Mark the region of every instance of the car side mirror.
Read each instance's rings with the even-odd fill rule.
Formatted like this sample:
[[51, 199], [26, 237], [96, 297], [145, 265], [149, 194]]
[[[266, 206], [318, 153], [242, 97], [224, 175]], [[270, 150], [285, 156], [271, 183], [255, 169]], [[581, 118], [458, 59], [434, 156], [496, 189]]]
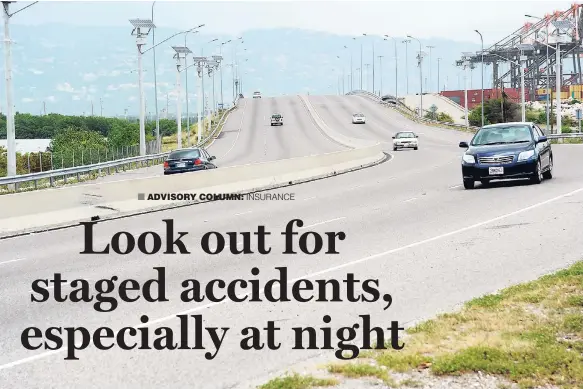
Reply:
[[459, 145], [460, 148], [467, 148], [465, 149], [469, 148], [469, 146], [467, 142], [460, 142]]
[[395, 139], [395, 136], [392, 136], [392, 139]]
[[541, 136], [540, 138], [539, 136], [538, 143], [547, 142], [548, 140], [549, 139], [545, 136]]
[[415, 138], [418, 138], [418, 135], [415, 135]]
[[214, 156], [210, 156], [209, 159], [209, 161], [215, 160], [217, 158]]

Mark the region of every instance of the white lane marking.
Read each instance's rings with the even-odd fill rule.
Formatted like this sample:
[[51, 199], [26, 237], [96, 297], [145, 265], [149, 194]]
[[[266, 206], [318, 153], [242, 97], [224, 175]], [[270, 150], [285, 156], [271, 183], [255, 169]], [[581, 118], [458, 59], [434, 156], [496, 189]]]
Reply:
[[248, 214], [254, 212], [252, 211], [245, 211], [247, 212], [238, 213], [234, 214], [234, 216], [238, 216]]
[[416, 197], [412, 198], [411, 198], [407, 200], [404, 201], [407, 202], [413, 201], [417, 199]]
[[0, 265], [16, 262], [26, 260], [26, 258], [23, 258], [19, 259], [15, 259], [2, 262], [0, 262]]
[[239, 127], [239, 132], [238, 130], [237, 136], [233, 143], [231, 147], [221, 158], [224, 158], [235, 146], [240, 136], [242, 130], [244, 118], [245, 117], [247, 101], [245, 101], [244, 104], [242, 116]]
[[463, 186], [461, 184], [459, 185], [457, 185], [449, 187], [448, 189], [452, 189], [457, 188]]
[[358, 185], [360, 186], [356, 186], [348, 189], [347, 191], [350, 191], [355, 190], [362, 187], [362, 185]]
[[[520, 214], [578, 193], [583, 192], [583, 187], [578, 189], [535, 204], [497, 217], [456, 230], [419, 241], [407, 245], [392, 249], [343, 264], [299, 277], [288, 281], [287, 286], [300, 280], [311, 278], [347, 267], [392, 254], [412, 248], [473, 229], [513, 216]], [[151, 321], [147, 323], [134, 326], [135, 329], [146, 327], [165, 322], [175, 319], [177, 315], [188, 315], [194, 312], [200, 311], [231, 302], [226, 299], [219, 302], [215, 302], [203, 305]], [[1, 365], [0, 370], [4, 370], [49, 356], [55, 354], [65, 352], [67, 348], [62, 348], [58, 350], [49, 351]], [[253, 293], [249, 293], [241, 296], [251, 296]], [[259, 295], [265, 294], [260, 290]], [[280, 285], [274, 285], [277, 289]]]
[[298, 227], [298, 229], [305, 229], [321, 225], [344, 219], [347, 217], [340, 217], [338, 218], [332, 219], [324, 221], [310, 225], [301, 227]]
[[311, 197], [309, 197], [302, 200], [304, 201], [311, 200], [317, 198], [317, 196], [313, 196]]

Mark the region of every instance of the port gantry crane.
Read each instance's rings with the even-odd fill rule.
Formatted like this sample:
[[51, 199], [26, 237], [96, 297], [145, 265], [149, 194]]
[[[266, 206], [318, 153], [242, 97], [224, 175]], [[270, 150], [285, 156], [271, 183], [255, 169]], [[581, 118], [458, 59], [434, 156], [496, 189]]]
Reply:
[[[526, 56], [525, 69], [525, 89], [530, 95], [530, 100], [536, 100], [535, 94], [537, 89], [549, 87], [554, 90], [556, 86], [556, 77], [555, 70], [557, 42], [560, 43], [561, 73], [561, 85], [566, 86], [578, 84], [583, 84], [580, 58], [583, 51], [581, 46], [583, 33], [583, 15], [581, 11], [582, 4], [573, 4], [567, 11], [556, 11], [535, 22], [528, 22], [511, 34], [487, 48], [463, 59], [456, 61], [456, 66], [463, 66], [469, 62], [470, 66], [481, 63], [483, 57], [484, 65], [493, 65], [492, 89], [511, 88], [519, 89], [521, 84], [520, 68], [517, 64], [521, 56]], [[573, 67], [571, 71], [564, 71], [568, 57], [572, 58]], [[509, 70], [501, 72], [501, 64], [509, 64]], [[547, 77], [547, 67], [549, 67], [549, 77]], [[548, 43], [549, 47], [543, 43]]]

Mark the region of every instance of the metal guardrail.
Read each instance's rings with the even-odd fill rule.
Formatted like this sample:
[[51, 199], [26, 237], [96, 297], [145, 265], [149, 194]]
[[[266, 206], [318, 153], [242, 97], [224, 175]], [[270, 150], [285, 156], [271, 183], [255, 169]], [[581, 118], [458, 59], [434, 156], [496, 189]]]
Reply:
[[[379, 96], [367, 91], [357, 90], [346, 93], [348, 95], [359, 95], [367, 97], [383, 105], [400, 112], [411, 119], [411, 120], [425, 124], [437, 126], [454, 128], [460, 130], [476, 132], [481, 127], [473, 126], [466, 127], [468, 126], [451, 123], [446, 123], [424, 118], [420, 118], [417, 113], [407, 107], [401, 107], [402, 102], [398, 101], [399, 105], [389, 104], [383, 101]], [[583, 132], [576, 133], [547, 134], [547, 139], [566, 139], [583, 138]]]
[[[116, 173], [121, 169], [125, 171], [127, 166], [131, 166], [132, 164], [141, 165], [141, 167], [150, 166], [163, 160], [168, 156], [170, 152], [165, 152], [151, 155], [132, 157], [116, 160], [81, 166], [20, 175], [8, 177], [0, 177], [0, 186], [9, 185], [15, 185], [15, 190], [18, 191], [18, 185], [27, 182], [34, 182], [34, 188], [37, 189], [39, 180], [48, 179], [50, 187], [54, 187], [57, 178], [62, 177], [65, 184], [67, 183], [67, 177], [74, 176], [80, 181], [81, 176], [87, 175], [97, 171], [100, 174], [105, 169], [109, 175], [114, 168]], [[212, 139], [217, 135], [217, 133], [224, 123], [227, 117], [233, 110], [237, 108], [238, 99], [237, 97], [232, 108], [225, 110], [215, 125], [213, 131], [204, 139], [199, 143], [190, 147], [204, 147]]]

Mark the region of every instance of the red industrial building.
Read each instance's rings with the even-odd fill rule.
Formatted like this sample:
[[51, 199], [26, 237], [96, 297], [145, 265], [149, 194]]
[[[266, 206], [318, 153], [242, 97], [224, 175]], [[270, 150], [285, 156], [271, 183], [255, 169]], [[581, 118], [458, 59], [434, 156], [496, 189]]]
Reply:
[[[455, 91], [441, 91], [441, 95], [450, 99], [463, 107], [465, 106], [465, 90], [457, 90]], [[468, 101], [468, 109], [471, 110], [476, 106], [481, 104], [481, 89], [473, 89], [467, 91]], [[521, 101], [521, 93], [520, 89], [510, 88], [505, 88], [504, 91], [507, 95], [509, 99], [516, 101]], [[484, 89], [484, 100], [488, 100], [492, 98], [499, 98], [501, 95], [501, 89]], [[528, 88], [525, 91], [525, 97], [528, 102], [530, 94]]]

